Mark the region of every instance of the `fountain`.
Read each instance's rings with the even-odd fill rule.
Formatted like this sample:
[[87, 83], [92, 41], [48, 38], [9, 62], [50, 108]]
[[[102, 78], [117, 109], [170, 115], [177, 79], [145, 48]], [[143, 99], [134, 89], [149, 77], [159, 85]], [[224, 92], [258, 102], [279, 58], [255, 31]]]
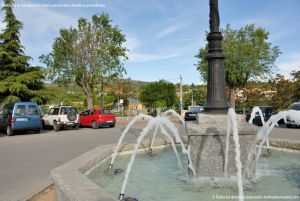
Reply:
[[[144, 114], [138, 115], [131, 121], [123, 132], [116, 146], [112, 145], [101, 146], [55, 169], [51, 173], [55, 183], [58, 201], [97, 201], [138, 200], [138, 198], [128, 197], [126, 195], [142, 196], [144, 200], [203, 200], [222, 199], [243, 201], [249, 195], [265, 197], [256, 193], [273, 193], [282, 190], [293, 199], [299, 199], [299, 191], [300, 181], [296, 180], [297, 188], [282, 178], [274, 177], [267, 178], [267, 182], [260, 181], [265, 169], [257, 164], [263, 144], [267, 141], [268, 136], [279, 120], [288, 116], [300, 125], [299, 113], [295, 111], [282, 112], [271, 117], [260, 130], [244, 120], [242, 116], [236, 115], [233, 109], [229, 107], [226, 101], [225, 91], [224, 60], [225, 56], [221, 48], [222, 36], [219, 30], [218, 0], [210, 0], [210, 32], [207, 37], [209, 50], [208, 58], [208, 90], [206, 103], [204, 107], [205, 111], [197, 116], [197, 121], [186, 124], [180, 115], [173, 110], [169, 110], [155, 118]], [[123, 140], [130, 129], [140, 119], [149, 120], [134, 144], [123, 144]], [[187, 139], [186, 144], [182, 139], [182, 137], [174, 123], [167, 118], [168, 113], [178, 117], [185, 128]], [[290, 164], [289, 168], [299, 170], [299, 155], [287, 156], [286, 164]], [[153, 151], [170, 146], [173, 150], [175, 157], [170, 154], [154, 157]], [[279, 165], [275, 159], [271, 167], [278, 174], [283, 172], [276, 169]], [[118, 157], [118, 154], [131, 154], [130, 158]], [[153, 130], [153, 137], [149, 140], [144, 138]], [[300, 172], [292, 172], [291, 177], [300, 177]], [[152, 153], [142, 157], [137, 152]], [[134, 182], [130, 182], [132, 176], [137, 178]], [[164, 138], [157, 137], [160, 131]], [[268, 161], [263, 161], [263, 165], [268, 166]], [[147, 183], [154, 180], [153, 184], [147, 185]], [[256, 150], [256, 142], [259, 142], [259, 146]], [[181, 155], [176, 149], [181, 148]], [[122, 172], [126, 165], [126, 170], [123, 175]], [[128, 184], [131, 190], [127, 193]], [[117, 200], [116, 192], [120, 193]], [[116, 162], [119, 168], [114, 168]], [[275, 188], [277, 184], [280, 188]]]

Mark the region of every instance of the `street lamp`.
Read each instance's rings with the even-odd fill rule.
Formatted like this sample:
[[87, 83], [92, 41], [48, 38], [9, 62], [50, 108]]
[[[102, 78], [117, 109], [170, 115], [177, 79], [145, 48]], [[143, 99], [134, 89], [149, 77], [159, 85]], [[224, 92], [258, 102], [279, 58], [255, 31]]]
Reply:
[[218, 6], [218, 0], [210, 0], [210, 18], [209, 22], [210, 26], [210, 32], [207, 37], [208, 43], [208, 55], [205, 57], [208, 62], [208, 69], [207, 92], [207, 97], [206, 102], [204, 106], [205, 112], [210, 113], [224, 113], [228, 111], [229, 106], [226, 100], [225, 89], [225, 81], [224, 64], [225, 54], [224, 54], [221, 46], [223, 37], [219, 29], [219, 23], [220, 25]]

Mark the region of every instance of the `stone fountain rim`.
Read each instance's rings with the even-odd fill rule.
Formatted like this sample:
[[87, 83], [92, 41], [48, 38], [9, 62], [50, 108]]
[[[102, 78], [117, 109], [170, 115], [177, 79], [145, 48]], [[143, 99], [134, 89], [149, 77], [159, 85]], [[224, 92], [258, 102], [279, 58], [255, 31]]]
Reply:
[[[51, 176], [54, 181], [56, 192], [56, 196], [58, 201], [119, 201], [116, 197], [99, 186], [89, 179], [86, 175], [87, 172], [92, 169], [98, 164], [106, 159], [111, 156], [116, 146], [114, 143], [109, 145], [102, 145], [97, 147], [62, 165], [56, 168], [51, 171]], [[161, 137], [157, 137], [155, 141], [154, 147], [168, 146], [171, 142], [166, 138]], [[119, 152], [132, 151], [134, 147], [133, 143], [122, 144]], [[150, 142], [149, 138], [142, 141], [139, 150], [141, 151], [146, 149], [150, 147]]]

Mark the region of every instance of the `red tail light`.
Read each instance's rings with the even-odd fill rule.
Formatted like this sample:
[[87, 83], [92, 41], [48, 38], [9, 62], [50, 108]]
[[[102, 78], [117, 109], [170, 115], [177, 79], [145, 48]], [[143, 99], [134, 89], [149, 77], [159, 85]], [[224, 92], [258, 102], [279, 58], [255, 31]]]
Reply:
[[11, 123], [12, 126], [14, 123], [14, 117], [12, 117], [11, 120], [10, 124]]

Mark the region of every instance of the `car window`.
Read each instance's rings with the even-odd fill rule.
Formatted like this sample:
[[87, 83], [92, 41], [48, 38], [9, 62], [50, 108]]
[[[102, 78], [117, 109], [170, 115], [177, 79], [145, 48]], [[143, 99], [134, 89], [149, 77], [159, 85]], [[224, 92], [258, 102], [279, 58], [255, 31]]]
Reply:
[[48, 113], [49, 115], [53, 115], [54, 108], [51, 108]]
[[191, 107], [190, 112], [198, 113], [202, 111], [204, 109], [201, 107]]
[[293, 104], [289, 106], [288, 109], [289, 110], [300, 110], [300, 104]]
[[112, 110], [108, 109], [101, 109], [100, 112], [102, 114], [112, 114]]
[[88, 114], [93, 115], [97, 112], [94, 110], [90, 110], [90, 113]]
[[76, 112], [77, 114], [77, 112], [76, 108], [72, 107], [61, 107], [60, 114], [62, 115], [66, 115], [70, 112]]
[[54, 108], [53, 115], [58, 115], [59, 113], [59, 108]]
[[28, 115], [40, 115], [38, 113], [38, 109], [36, 105], [28, 105]]
[[26, 114], [26, 108], [25, 110], [26, 106], [24, 105], [17, 105], [16, 114], [18, 116], [25, 116]]

